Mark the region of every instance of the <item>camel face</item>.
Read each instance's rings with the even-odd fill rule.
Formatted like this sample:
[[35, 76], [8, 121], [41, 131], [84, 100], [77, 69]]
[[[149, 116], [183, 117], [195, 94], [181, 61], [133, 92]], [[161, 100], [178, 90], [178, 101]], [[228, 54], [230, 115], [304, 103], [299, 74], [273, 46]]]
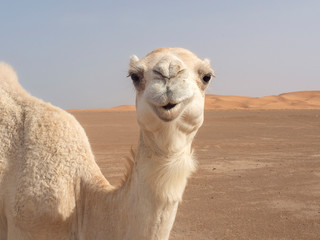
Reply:
[[[185, 118], [196, 118], [203, 114], [204, 100], [204, 93], [213, 74], [213, 70], [210, 67], [209, 60], [201, 60], [194, 54], [187, 50], [179, 48], [161, 48], [153, 51], [144, 58], [140, 60], [134, 55], [131, 59], [129, 73], [137, 91], [136, 105], [138, 116], [143, 116], [143, 121], [150, 120], [147, 122], [170, 122], [178, 119], [182, 116]], [[141, 123], [140, 119], [137, 120]]]

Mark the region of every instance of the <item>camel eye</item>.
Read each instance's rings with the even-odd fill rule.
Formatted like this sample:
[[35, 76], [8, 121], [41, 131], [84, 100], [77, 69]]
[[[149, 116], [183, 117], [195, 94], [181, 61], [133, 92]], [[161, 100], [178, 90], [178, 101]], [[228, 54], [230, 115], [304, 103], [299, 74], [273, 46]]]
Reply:
[[211, 74], [207, 74], [203, 76], [202, 80], [206, 83], [208, 83], [211, 79]]
[[133, 72], [130, 76], [132, 80], [134, 83], [138, 83], [140, 81], [140, 77], [136, 74], [134, 73]]

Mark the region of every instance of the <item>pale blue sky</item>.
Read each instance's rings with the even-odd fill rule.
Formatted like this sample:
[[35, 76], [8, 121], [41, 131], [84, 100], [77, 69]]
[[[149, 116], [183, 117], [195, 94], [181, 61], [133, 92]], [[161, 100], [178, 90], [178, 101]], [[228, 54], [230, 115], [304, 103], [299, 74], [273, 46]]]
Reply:
[[203, 1], [178, 1], [171, 0], [151, 1], [6, 1], [0, 1], [0, 60], [10, 63], [17, 71], [21, 84], [34, 95], [66, 109], [75, 108], [102, 108], [134, 103], [135, 94], [130, 79], [126, 77], [129, 56], [135, 54], [141, 58], [156, 47], [183, 47], [195, 52], [200, 58], [210, 58], [217, 76], [210, 85], [209, 93], [227, 95], [262, 96], [302, 90], [320, 90], [320, 1], [316, 0], [285, 0], [251, 1], [247, 0]]

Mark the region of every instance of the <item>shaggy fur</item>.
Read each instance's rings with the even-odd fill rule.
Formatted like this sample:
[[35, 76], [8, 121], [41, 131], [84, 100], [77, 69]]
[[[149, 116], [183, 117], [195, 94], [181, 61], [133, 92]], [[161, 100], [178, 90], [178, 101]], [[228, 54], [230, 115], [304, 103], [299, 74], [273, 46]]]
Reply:
[[[137, 92], [137, 108], [138, 120], [141, 130], [140, 139], [134, 162], [129, 162], [129, 169], [123, 185], [118, 188], [112, 187], [102, 174], [94, 159], [87, 137], [83, 129], [73, 116], [60, 109], [31, 96], [19, 85], [16, 75], [10, 66], [0, 62], [0, 240], [85, 239], [168, 239], [183, 192], [188, 178], [195, 169], [195, 162], [192, 156], [191, 143], [203, 120], [204, 91], [208, 84], [201, 80], [204, 73], [214, 75], [207, 62], [199, 59], [192, 53], [183, 49], [173, 49], [163, 48], [148, 54], [144, 59], [132, 58], [128, 75], [139, 74], [139, 81], [134, 82]], [[168, 104], [175, 104], [172, 109], [162, 108]]]

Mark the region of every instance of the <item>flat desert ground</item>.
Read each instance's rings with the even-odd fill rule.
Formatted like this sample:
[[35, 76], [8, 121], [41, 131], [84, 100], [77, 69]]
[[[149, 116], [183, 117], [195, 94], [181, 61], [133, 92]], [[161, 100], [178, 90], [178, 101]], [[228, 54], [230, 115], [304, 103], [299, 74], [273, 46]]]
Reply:
[[[195, 138], [194, 147], [198, 162], [198, 170], [190, 179], [184, 195], [183, 201], [180, 205], [170, 239], [175, 240], [188, 239], [192, 240], [211, 239], [270, 239], [307, 240], [320, 239], [320, 97], [320, 92], [305, 92], [284, 97], [274, 96], [270, 100], [252, 98], [240, 99], [217, 96], [208, 96], [205, 114], [205, 122]], [[139, 133], [135, 112], [132, 107], [123, 107], [118, 109], [104, 110], [70, 111], [79, 121], [86, 130], [97, 161], [107, 179], [114, 185], [120, 184], [124, 171], [125, 159], [129, 156], [131, 147], [136, 148]]]

